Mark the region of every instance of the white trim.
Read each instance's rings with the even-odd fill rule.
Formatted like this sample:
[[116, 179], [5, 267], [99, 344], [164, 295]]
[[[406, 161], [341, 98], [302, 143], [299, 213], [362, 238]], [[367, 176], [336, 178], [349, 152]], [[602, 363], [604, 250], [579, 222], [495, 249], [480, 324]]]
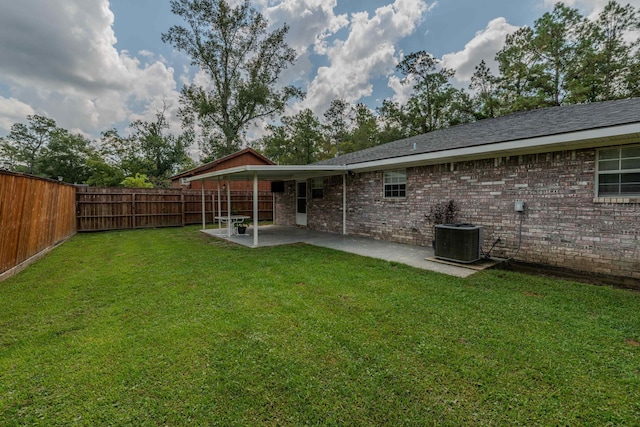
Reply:
[[342, 177], [343, 190], [342, 211], [342, 215], [343, 227], [342, 233], [343, 235], [347, 235], [347, 223], [346, 225], [347, 217], [347, 182], [347, 174], [343, 174]]
[[[640, 173], [640, 168], [628, 169], [621, 169], [621, 161], [623, 158], [620, 150], [627, 148], [640, 148], [640, 144], [630, 144], [628, 145], [619, 145], [603, 147], [596, 149], [595, 164], [595, 181], [594, 190], [596, 199], [621, 199], [638, 198], [640, 195], [636, 193], [623, 194], [621, 193], [600, 195], [600, 179], [602, 175], [621, 175], [625, 173]], [[619, 150], [618, 157], [615, 159], [609, 159], [618, 161], [618, 169], [600, 171], [600, 153], [604, 150]]]
[[[407, 173], [405, 168], [400, 169], [391, 169], [383, 171], [383, 186], [382, 190], [383, 194], [383, 199], [392, 200], [397, 200], [406, 199], [407, 187]], [[393, 186], [394, 185], [404, 185], [404, 196], [387, 196], [387, 185]], [[392, 182], [387, 183], [388, 174], [394, 172], [399, 174], [403, 174], [404, 181]]]
[[187, 179], [191, 181], [203, 180], [216, 177], [226, 177], [228, 180], [232, 175], [235, 180], [242, 179], [252, 180], [253, 173], [257, 172], [263, 179], [292, 180], [305, 180], [309, 178], [333, 175], [339, 175], [348, 170], [349, 166], [343, 165], [286, 165], [282, 166], [278, 165], [245, 165], [194, 176]]
[[258, 206], [258, 197], [259, 191], [258, 180], [258, 176], [257, 172], [254, 172], [253, 181], [253, 215], [254, 219], [253, 223], [253, 246], [258, 248], [258, 230], [259, 226], [258, 224], [259, 220], [258, 215], [259, 215]]
[[201, 185], [201, 195], [202, 201], [201, 199], [202, 205], [202, 230], [206, 230], [206, 212], [205, 195], [205, 191], [204, 182], [202, 182]]
[[451, 161], [461, 161], [495, 157], [506, 155], [511, 156], [569, 149], [592, 148], [606, 145], [620, 145], [620, 140], [615, 138], [628, 138], [632, 137], [640, 139], [640, 123], [578, 132], [496, 143], [492, 143], [476, 146], [425, 153], [352, 164], [348, 165], [349, 169], [358, 172], [430, 164], [447, 163]]

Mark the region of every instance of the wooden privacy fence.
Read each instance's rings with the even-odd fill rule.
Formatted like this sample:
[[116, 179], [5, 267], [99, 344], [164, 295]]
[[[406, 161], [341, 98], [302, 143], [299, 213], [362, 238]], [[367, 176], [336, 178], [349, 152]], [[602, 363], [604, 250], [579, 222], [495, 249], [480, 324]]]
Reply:
[[[92, 231], [179, 226], [202, 223], [202, 190], [170, 189], [141, 189], [78, 187], [76, 205], [77, 227], [78, 231]], [[231, 209], [234, 214], [253, 216], [253, 191], [231, 191]], [[258, 220], [269, 221], [273, 219], [273, 197], [271, 192], [260, 191], [258, 195]], [[205, 216], [207, 224], [214, 222], [214, 217], [219, 215], [218, 198], [218, 190], [205, 190]], [[226, 216], [228, 203], [226, 191], [222, 191], [220, 202], [221, 212]]]
[[72, 185], [11, 172], [0, 171], [0, 280], [9, 276], [21, 269], [21, 264], [26, 264], [40, 254], [46, 253], [49, 249], [76, 233], [76, 219], [75, 210], [76, 188]]

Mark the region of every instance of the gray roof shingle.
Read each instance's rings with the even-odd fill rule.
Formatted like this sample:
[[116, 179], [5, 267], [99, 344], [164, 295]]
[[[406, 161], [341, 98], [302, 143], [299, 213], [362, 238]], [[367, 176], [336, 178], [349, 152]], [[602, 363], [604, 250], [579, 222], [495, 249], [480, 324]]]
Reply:
[[396, 141], [315, 163], [321, 165], [346, 165], [412, 155], [512, 141], [595, 129], [640, 122], [640, 98], [553, 107], [528, 111], [456, 126]]

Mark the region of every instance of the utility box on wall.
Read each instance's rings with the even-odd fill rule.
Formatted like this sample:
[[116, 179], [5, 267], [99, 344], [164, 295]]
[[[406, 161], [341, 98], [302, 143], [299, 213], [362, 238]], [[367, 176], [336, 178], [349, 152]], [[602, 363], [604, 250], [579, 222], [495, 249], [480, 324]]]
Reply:
[[435, 256], [440, 259], [463, 263], [470, 263], [475, 262], [481, 259], [481, 251], [483, 240], [483, 227], [470, 224], [445, 224], [435, 226]]

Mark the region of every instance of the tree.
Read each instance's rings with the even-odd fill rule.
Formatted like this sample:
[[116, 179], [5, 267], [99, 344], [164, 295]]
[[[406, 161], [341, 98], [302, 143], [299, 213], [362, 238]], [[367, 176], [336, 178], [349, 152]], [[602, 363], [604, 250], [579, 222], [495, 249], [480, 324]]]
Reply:
[[372, 111], [363, 103], [356, 104], [355, 113], [355, 118], [354, 127], [347, 141], [344, 145], [344, 153], [353, 152], [379, 145], [379, 132], [376, 118]]
[[565, 97], [570, 96], [571, 88], [577, 86], [572, 82], [580, 77], [577, 71], [580, 67], [580, 56], [588, 47], [590, 40], [583, 38], [584, 32], [585, 19], [576, 9], [568, 7], [561, 3], [557, 3], [552, 11], [546, 13], [534, 23], [534, 36], [532, 40], [532, 45], [540, 71], [534, 84], [540, 92], [540, 97], [543, 101], [544, 105], [557, 106], [562, 104]]
[[379, 137], [380, 143], [385, 143], [416, 135], [416, 133], [410, 124], [410, 117], [406, 113], [405, 108], [398, 103], [388, 100], [384, 100], [382, 106], [377, 109], [380, 132]]
[[119, 186], [125, 178], [124, 172], [119, 165], [112, 164], [102, 157], [99, 152], [94, 152], [87, 160], [87, 168], [89, 172], [89, 176], [85, 182], [87, 184], [91, 186], [99, 186], [106, 187]]
[[171, 11], [186, 20], [187, 26], [174, 26], [162, 35], [162, 40], [190, 56], [193, 65], [203, 70], [211, 81], [210, 87], [206, 88], [195, 84], [185, 85], [181, 94], [181, 113], [185, 126], [192, 127], [197, 124], [203, 129], [202, 150], [210, 158], [231, 154], [239, 149], [243, 132], [248, 124], [258, 118], [267, 117], [282, 111], [289, 100], [303, 94], [291, 85], [278, 89], [277, 84], [280, 73], [295, 61], [295, 51], [284, 42], [289, 28], [287, 24], [271, 33], [267, 32], [267, 20], [251, 6], [248, 0], [233, 8], [224, 0], [171, 0]]
[[403, 84], [414, 84], [414, 92], [405, 108], [405, 112], [410, 118], [408, 123], [411, 128], [410, 134], [425, 133], [453, 125], [467, 122], [473, 120], [472, 110], [470, 98], [463, 90], [455, 89], [449, 81], [455, 74], [455, 70], [440, 67], [440, 61], [425, 51], [419, 51], [408, 55], [398, 64], [397, 69], [404, 75]]
[[532, 81], [532, 75], [540, 72], [536, 65], [536, 57], [532, 47], [534, 32], [530, 27], [524, 27], [506, 36], [504, 48], [496, 54], [496, 60], [499, 64], [500, 78], [499, 76], [500, 103], [503, 107], [503, 113], [508, 113], [536, 108], [539, 103]]
[[66, 182], [77, 183], [85, 183], [90, 176], [91, 171], [88, 165], [88, 160], [90, 156], [94, 155], [95, 149], [91, 146], [91, 142], [79, 134], [71, 134], [67, 130], [58, 128], [51, 136], [49, 143], [42, 150], [37, 163], [37, 167], [40, 174], [49, 178], [56, 179], [60, 177]]
[[133, 176], [138, 173], [146, 175], [155, 186], [162, 187], [169, 185], [168, 178], [193, 162], [188, 156], [186, 150], [192, 139], [191, 133], [187, 131], [177, 136], [169, 132], [169, 126], [165, 117], [166, 107], [156, 112], [156, 120], [152, 122], [138, 120], [133, 122], [130, 126], [132, 133], [129, 137], [121, 137], [115, 128], [102, 133], [100, 154], [104, 162], [93, 159], [92, 166], [98, 175], [90, 182], [121, 182], [117, 178], [121, 176]]
[[190, 161], [186, 151], [191, 141], [191, 135], [189, 131], [177, 136], [168, 132], [169, 125], [165, 117], [166, 105], [162, 110], [156, 112], [156, 120], [152, 122], [137, 120], [131, 124], [133, 133], [130, 139], [139, 157], [139, 172], [146, 174], [155, 186], [167, 186], [169, 177], [175, 174], [186, 164]]
[[596, 94], [592, 100], [606, 100], [640, 95], [630, 83], [638, 78], [634, 65], [634, 54], [637, 50], [639, 42], [637, 38], [632, 41], [626, 39], [629, 33], [640, 29], [640, 18], [637, 11], [630, 5], [622, 6], [614, 1], [610, 1], [599, 15], [593, 26], [594, 52], [591, 62], [594, 66], [592, 75]]
[[310, 109], [305, 109], [293, 116], [284, 116], [282, 119], [282, 125], [269, 125], [268, 130], [272, 133], [262, 139], [258, 144], [265, 155], [267, 157], [279, 164], [308, 164], [321, 160], [320, 150], [324, 142], [323, 128], [319, 120]]
[[500, 66], [500, 79], [501, 101], [507, 112], [525, 110], [568, 103], [590, 102], [632, 96], [635, 76], [633, 55], [637, 52], [638, 40], [629, 41], [631, 34], [640, 28], [637, 10], [629, 5], [623, 7], [614, 1], [610, 1], [595, 21], [589, 21], [576, 10], [558, 2], [552, 10], [535, 21], [533, 28], [523, 28], [507, 36], [505, 46], [496, 56]]
[[329, 108], [324, 112], [325, 126], [325, 133], [328, 144], [324, 151], [324, 157], [329, 158], [341, 155], [345, 153], [343, 145], [349, 138], [350, 134], [355, 118], [355, 111], [352, 105], [343, 99], [336, 99], [331, 102]]
[[136, 173], [135, 176], [130, 176], [124, 179], [121, 183], [124, 187], [131, 188], [153, 188], [153, 183], [149, 182], [147, 176], [143, 174]]
[[41, 154], [42, 149], [47, 146], [53, 135], [57, 129], [56, 122], [52, 119], [38, 115], [29, 115], [27, 118], [28, 124], [18, 123], [14, 123], [11, 127], [9, 135], [0, 141], [0, 150], [4, 156], [14, 165], [13, 170], [22, 171], [32, 174], [37, 173], [36, 164]]
[[486, 63], [483, 59], [480, 64], [475, 67], [475, 71], [471, 78], [471, 83], [468, 87], [476, 92], [472, 98], [477, 119], [490, 118], [496, 117], [500, 106], [498, 96], [498, 79], [492, 74], [490, 69], [487, 67]]

